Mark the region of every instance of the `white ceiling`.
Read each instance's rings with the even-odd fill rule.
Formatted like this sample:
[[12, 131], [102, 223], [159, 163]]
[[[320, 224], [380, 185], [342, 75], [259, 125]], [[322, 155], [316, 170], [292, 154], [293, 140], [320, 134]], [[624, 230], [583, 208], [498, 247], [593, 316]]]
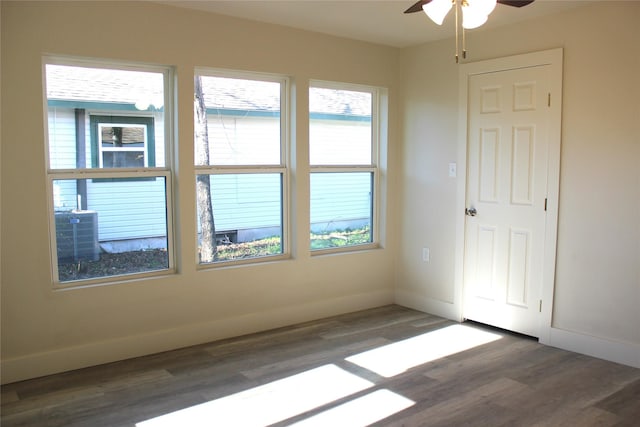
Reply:
[[[417, 0], [347, 0], [343, 1], [327, 0], [246, 0], [221, 1], [213, 0], [159, 0], [161, 3], [269, 23], [396, 47], [406, 47], [454, 36], [453, 12], [449, 14], [442, 27], [433, 23], [422, 13], [404, 14], [403, 12]], [[520, 8], [498, 5], [484, 26], [472, 31], [480, 31], [536, 17], [560, 12], [570, 8], [586, 4], [594, 0], [537, 0], [530, 5]]]

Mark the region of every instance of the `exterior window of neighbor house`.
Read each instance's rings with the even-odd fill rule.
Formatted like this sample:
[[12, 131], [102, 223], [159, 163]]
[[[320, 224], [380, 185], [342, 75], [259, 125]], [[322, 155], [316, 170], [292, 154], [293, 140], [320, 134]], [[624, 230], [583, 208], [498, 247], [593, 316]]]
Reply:
[[200, 265], [224, 265], [282, 258], [287, 255], [287, 196], [288, 192], [287, 151], [287, 117], [288, 81], [285, 77], [198, 69], [194, 81], [194, 140], [196, 183], [198, 261]]
[[314, 253], [333, 252], [342, 249], [368, 248], [376, 245], [377, 237], [377, 219], [376, 214], [378, 179], [378, 90], [375, 88], [315, 81], [310, 83], [309, 96], [310, 205], [310, 248]]
[[45, 58], [45, 84], [47, 127], [47, 174], [49, 194], [51, 240], [54, 282], [58, 287], [118, 280], [121, 276], [165, 274], [173, 269], [171, 203], [172, 168], [168, 154], [172, 73], [170, 68], [141, 65]]
[[103, 168], [117, 168], [124, 167], [133, 168], [155, 166], [154, 117], [136, 117], [91, 115], [92, 166]]

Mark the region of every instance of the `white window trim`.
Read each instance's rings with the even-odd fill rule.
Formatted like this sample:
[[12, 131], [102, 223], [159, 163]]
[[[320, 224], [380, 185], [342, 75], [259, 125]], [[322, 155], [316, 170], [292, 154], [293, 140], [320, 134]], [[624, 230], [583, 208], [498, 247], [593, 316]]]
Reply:
[[[249, 174], [271, 174], [280, 173], [282, 177], [281, 199], [282, 233], [281, 240], [282, 250], [280, 254], [255, 257], [244, 259], [228, 260], [209, 263], [200, 263], [198, 259], [195, 260], [197, 270], [205, 270], [285, 260], [291, 258], [291, 248], [290, 239], [291, 234], [290, 207], [290, 139], [291, 79], [285, 75], [199, 67], [195, 67], [194, 76], [213, 77], [271, 82], [280, 83], [280, 164], [276, 165], [196, 165], [194, 160], [194, 167], [195, 175]], [[198, 253], [198, 242], [196, 237], [195, 242], [195, 253]]]
[[[96, 60], [81, 58], [45, 55], [42, 59], [42, 74], [44, 129], [47, 193], [51, 271], [51, 279], [54, 290], [62, 290], [128, 282], [145, 278], [166, 276], [176, 273], [176, 253], [174, 233], [174, 186], [176, 177], [173, 172], [174, 158], [174, 98], [175, 92], [174, 81], [175, 71], [173, 67], [104, 60]], [[150, 72], [163, 74], [164, 94], [163, 120], [164, 124], [164, 166], [158, 167], [104, 169], [100, 168], [60, 169], [51, 168], [48, 120], [48, 102], [46, 82], [46, 68], [48, 64], [115, 70]], [[60, 282], [58, 269], [53, 182], [57, 180], [72, 179], [115, 178], [131, 178], [160, 177], [164, 178], [165, 184], [168, 268], [160, 270]], [[148, 162], [148, 154], [145, 141], [145, 166]], [[103, 160], [100, 154], [100, 166]]]
[[371, 138], [371, 165], [309, 165], [309, 174], [333, 172], [371, 172], [373, 176], [373, 191], [371, 212], [373, 217], [371, 227], [372, 241], [368, 243], [321, 249], [308, 249], [312, 257], [332, 254], [377, 249], [381, 247], [380, 219], [380, 194], [381, 190], [380, 177], [380, 147], [382, 127], [380, 115], [382, 110], [381, 105], [382, 99], [381, 88], [365, 85], [315, 80], [310, 80], [309, 88], [316, 88], [363, 92], [370, 93], [372, 105]]

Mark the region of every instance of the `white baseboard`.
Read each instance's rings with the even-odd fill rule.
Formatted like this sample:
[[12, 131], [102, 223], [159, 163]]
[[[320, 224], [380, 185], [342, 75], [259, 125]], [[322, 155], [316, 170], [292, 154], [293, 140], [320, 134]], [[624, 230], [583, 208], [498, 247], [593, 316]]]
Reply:
[[2, 360], [1, 364], [2, 384], [14, 382], [62, 372], [156, 353], [271, 329], [303, 322], [390, 304], [394, 303], [392, 289], [367, 293], [280, 308], [171, 329], [151, 332], [143, 335], [129, 336], [98, 342], [69, 347]]
[[395, 295], [395, 302], [396, 304], [441, 317], [456, 321], [461, 321], [461, 319], [458, 308], [452, 303], [442, 301], [428, 298], [415, 293], [402, 290], [396, 290]]
[[[636, 344], [610, 340], [555, 328], [549, 328], [541, 334], [540, 343], [554, 347], [630, 366], [640, 368], [640, 345]], [[427, 298], [418, 294], [401, 290], [395, 292], [396, 304], [456, 321], [462, 321], [459, 312], [453, 303], [449, 303]]]
[[[144, 335], [131, 336], [6, 359], [1, 361], [2, 384], [29, 379], [52, 374], [189, 346], [327, 317], [385, 305], [393, 303], [460, 322], [459, 312], [454, 304], [423, 297], [414, 293], [400, 290], [395, 292], [385, 290], [281, 308], [172, 329], [152, 332]], [[635, 367], [640, 369], [640, 345], [614, 341], [550, 327], [548, 338], [543, 344]]]
[[547, 345], [570, 351], [638, 368], [640, 368], [640, 345], [631, 343], [610, 340], [556, 328], [550, 328], [548, 342], [540, 342]]

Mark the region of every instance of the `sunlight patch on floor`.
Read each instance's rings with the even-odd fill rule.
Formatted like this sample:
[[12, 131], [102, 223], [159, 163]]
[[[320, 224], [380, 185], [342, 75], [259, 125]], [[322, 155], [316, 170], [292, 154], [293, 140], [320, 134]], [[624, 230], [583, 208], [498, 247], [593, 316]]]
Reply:
[[334, 365], [327, 365], [228, 396], [151, 419], [136, 424], [137, 427], [166, 427], [187, 426], [191, 427], [210, 426], [223, 426], [227, 427], [238, 426], [248, 427], [253, 426], [266, 426], [292, 417], [371, 387], [373, 383], [352, 374]]
[[500, 335], [462, 325], [453, 325], [444, 328], [371, 350], [346, 358], [346, 360], [385, 377], [392, 377], [412, 368], [431, 361], [501, 339]]
[[291, 425], [294, 427], [364, 427], [388, 417], [405, 409], [415, 404], [415, 402], [391, 391], [386, 389], [381, 389], [356, 399], [350, 401]]

